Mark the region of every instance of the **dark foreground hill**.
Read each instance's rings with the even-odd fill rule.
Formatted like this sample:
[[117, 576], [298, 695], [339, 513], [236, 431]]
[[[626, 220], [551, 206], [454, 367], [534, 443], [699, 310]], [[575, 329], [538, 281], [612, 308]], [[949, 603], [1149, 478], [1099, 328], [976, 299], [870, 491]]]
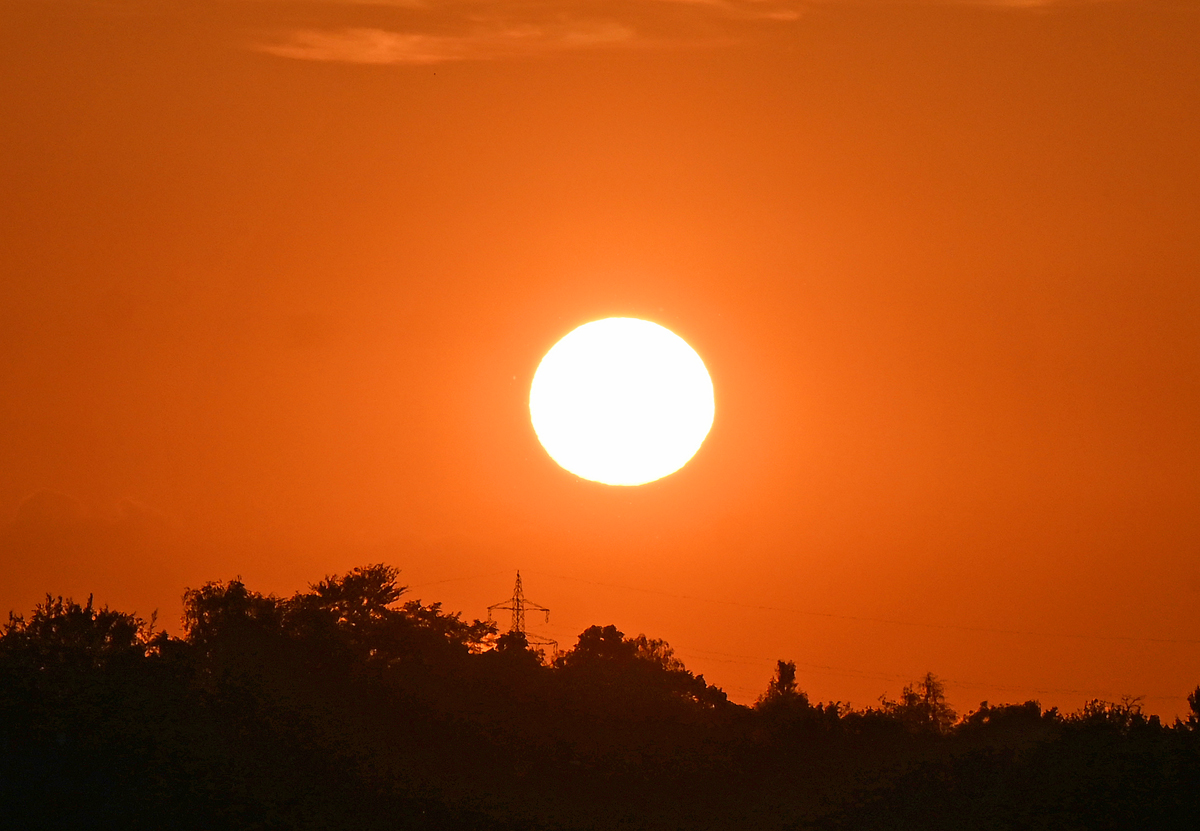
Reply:
[[572, 649], [547, 666], [519, 635], [496, 636], [490, 625], [403, 600], [395, 568], [372, 566], [323, 581], [289, 599], [260, 595], [235, 580], [186, 592], [184, 638], [169, 637], [128, 614], [50, 598], [27, 618], [12, 618], [0, 639], [0, 825], [13, 828], [330, 829], [526, 830], [546, 829], [717, 829], [867, 831], [874, 829], [1200, 829], [1200, 688], [1190, 697], [1192, 717], [1168, 726], [1142, 714], [1136, 703], [1091, 702], [1075, 714], [1043, 711], [1037, 703], [987, 707], [956, 719], [932, 675], [866, 711], [810, 702], [796, 686], [794, 665], [784, 662], [755, 708], [741, 707], [681, 665], [664, 642], [591, 626]]

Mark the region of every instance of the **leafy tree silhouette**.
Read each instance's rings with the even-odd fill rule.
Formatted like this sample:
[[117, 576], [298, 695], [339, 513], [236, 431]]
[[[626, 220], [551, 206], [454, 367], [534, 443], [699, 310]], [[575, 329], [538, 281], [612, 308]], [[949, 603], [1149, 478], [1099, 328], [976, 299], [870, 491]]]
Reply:
[[186, 673], [178, 671], [175, 643], [137, 616], [95, 606], [92, 596], [86, 603], [47, 595], [28, 618], [11, 615], [0, 639], [0, 792], [5, 823], [17, 827], [103, 826], [122, 814], [131, 821], [136, 817], [140, 791], [155, 781], [160, 764], [171, 752], [161, 738], [175, 733], [186, 696]]
[[880, 699], [883, 711], [900, 722], [913, 732], [929, 732], [943, 734], [948, 732], [956, 717], [955, 711], [946, 703], [944, 685], [933, 673], [927, 672], [925, 676], [915, 684], [904, 685], [899, 701], [888, 700], [885, 696]]
[[506, 668], [510, 671], [533, 671], [543, 667], [542, 659], [539, 653], [531, 647], [525, 635], [520, 632], [511, 631], [501, 634], [498, 638], [494, 649], [486, 653], [488, 660]]
[[159, 827], [167, 815], [178, 829], [325, 828], [509, 831], [514, 828], [747, 831], [1007, 828], [1188, 829], [1200, 827], [1200, 686], [1188, 698], [1191, 714], [1168, 727], [1142, 712], [1138, 698], [1090, 702], [1066, 717], [1033, 701], [1018, 705], [986, 704], [956, 722], [940, 680], [931, 673], [873, 709], [811, 702], [798, 685], [795, 662], [781, 660], [753, 708], [740, 707], [688, 670], [665, 641], [643, 635], [627, 637], [613, 625], [587, 627], [572, 648], [547, 667], [523, 637], [407, 597], [398, 569], [377, 563], [328, 577], [287, 598], [252, 591], [240, 580], [207, 583], [185, 593], [183, 639], [169, 637], [135, 616], [49, 596], [27, 618], [12, 615], [0, 634], [0, 806], [13, 827]]
[[27, 663], [39, 670], [47, 670], [57, 667], [100, 667], [134, 657], [143, 657], [155, 641], [152, 622], [148, 624], [136, 616], [104, 608], [96, 609], [91, 595], [83, 606], [68, 598], [47, 596], [45, 601], [36, 606], [29, 620], [11, 613], [0, 639], [0, 648], [7, 658]]
[[1080, 710], [1067, 718], [1068, 722], [1092, 727], [1109, 729], [1124, 733], [1145, 725], [1149, 721], [1143, 712], [1140, 697], [1124, 696], [1120, 702], [1112, 702], [1101, 699], [1093, 699], [1085, 703]]
[[756, 700], [755, 708], [761, 711], [781, 710], [786, 711], [807, 708], [810, 703], [807, 694], [799, 690], [796, 679], [797, 669], [794, 661], [777, 660], [776, 672], [769, 682], [766, 691]]
[[187, 589], [184, 598], [184, 623], [187, 640], [215, 659], [212, 649], [223, 644], [253, 651], [280, 638], [330, 652], [347, 651], [357, 660], [381, 665], [414, 659], [429, 664], [481, 651], [488, 636], [494, 631], [492, 624], [476, 621], [467, 624], [458, 613], [443, 613], [440, 603], [425, 605], [415, 600], [396, 606], [407, 588], [398, 584], [399, 569], [378, 564], [353, 569], [344, 576], [332, 575], [287, 600], [250, 591], [238, 578], [227, 583], [211, 582], [198, 589]]
[[729, 703], [724, 693], [706, 683], [702, 676], [693, 676], [675, 656], [672, 648], [665, 641], [640, 635], [628, 639], [613, 625], [590, 627], [580, 634], [576, 646], [555, 661], [555, 666], [569, 683], [583, 682], [604, 690], [606, 695], [617, 695], [626, 702], [639, 701], [651, 710], [682, 703], [703, 708], [720, 707]]
[[398, 584], [399, 570], [381, 563], [353, 569], [344, 576], [329, 576], [283, 604], [284, 623], [293, 634], [307, 633], [310, 637], [323, 630], [327, 638], [333, 633], [359, 660], [379, 666], [417, 663], [432, 667], [460, 663], [465, 656], [482, 651], [488, 637], [495, 632], [493, 624], [478, 621], [464, 622], [459, 613], [443, 613], [440, 602], [426, 605], [414, 600], [397, 605], [408, 589]]
[[978, 709], [964, 716], [954, 729], [967, 742], [977, 742], [986, 746], [1004, 745], [1015, 747], [1050, 739], [1060, 731], [1062, 721], [1056, 708], [1043, 712], [1040, 703], [1034, 699], [1018, 705], [990, 705], [986, 701], [981, 703]]
[[1197, 686], [1195, 690], [1187, 696], [1187, 700], [1189, 704], [1190, 711], [1185, 723], [1189, 728], [1196, 731], [1200, 731], [1200, 686]]
[[566, 669], [582, 667], [601, 666], [606, 662], [613, 663], [627, 663], [637, 657], [637, 646], [630, 640], [625, 639], [624, 634], [613, 625], [601, 626], [593, 625], [580, 634], [576, 646], [556, 661], [558, 667]]

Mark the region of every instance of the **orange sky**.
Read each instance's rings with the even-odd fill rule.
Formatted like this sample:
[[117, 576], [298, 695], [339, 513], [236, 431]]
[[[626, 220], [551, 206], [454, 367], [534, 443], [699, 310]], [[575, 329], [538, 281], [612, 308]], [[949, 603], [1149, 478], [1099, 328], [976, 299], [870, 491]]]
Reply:
[[[252, 587], [288, 594], [329, 573], [380, 560], [399, 566], [416, 594], [481, 618], [522, 568], [528, 596], [554, 610], [537, 632], [569, 644], [586, 625], [608, 623], [669, 640], [691, 668], [747, 702], [765, 687], [775, 657], [797, 660], [801, 685], [816, 699], [868, 704], [932, 669], [958, 708], [1032, 698], [1073, 710], [1092, 696], [1146, 695], [1149, 710], [1175, 716], [1200, 676], [1200, 7], [1190, 0], [908, 2], [748, 0], [561, 2], [5, 0], [0, 22], [0, 608], [26, 611], [48, 590], [178, 621], [182, 588], [241, 574]], [[708, 363], [717, 393], [716, 423], [700, 454], [679, 473], [643, 488], [612, 488], [574, 479], [541, 451], [528, 420], [527, 389], [541, 355], [575, 325], [612, 314], [653, 319], [684, 337]]]

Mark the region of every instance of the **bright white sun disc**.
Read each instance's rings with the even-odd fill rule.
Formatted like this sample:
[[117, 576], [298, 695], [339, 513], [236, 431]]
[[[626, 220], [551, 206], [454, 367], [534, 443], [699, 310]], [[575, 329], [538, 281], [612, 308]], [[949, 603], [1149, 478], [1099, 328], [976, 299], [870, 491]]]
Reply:
[[584, 324], [567, 335], [546, 354], [535, 373], [530, 393], [530, 410], [534, 429], [543, 447], [560, 466], [583, 478], [611, 485], [640, 485], [677, 471], [696, 453], [710, 430], [715, 413], [712, 381], [699, 355], [682, 339], [657, 323], [631, 318], [611, 318]]

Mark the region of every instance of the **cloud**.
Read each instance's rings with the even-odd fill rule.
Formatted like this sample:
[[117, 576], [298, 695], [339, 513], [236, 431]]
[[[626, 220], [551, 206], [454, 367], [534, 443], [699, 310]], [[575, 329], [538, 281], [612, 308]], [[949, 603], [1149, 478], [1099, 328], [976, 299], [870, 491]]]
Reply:
[[367, 64], [435, 64], [451, 61], [492, 59], [527, 54], [570, 50], [630, 43], [637, 37], [632, 29], [612, 23], [547, 28], [532, 25], [505, 28], [493, 31], [453, 35], [444, 35], [370, 28], [347, 28], [332, 30], [303, 29], [289, 32], [278, 42], [256, 44], [257, 51], [285, 58]]
[[[589, 50], [712, 46], [744, 42], [759, 34], [798, 23], [810, 10], [835, 7], [974, 7], [1020, 12], [1043, 12], [1056, 8], [1131, 0], [228, 0], [224, 3], [189, 6], [190, 14], [218, 14], [257, 34], [242, 42], [244, 47], [264, 54], [292, 60], [373, 65], [433, 65], [450, 62], [481, 61]], [[117, 14], [163, 14], [163, 4], [155, 0], [59, 0], [63, 3], [79, 3]]]
[[738, 28], [759, 25], [776, 25], [800, 18], [803, 4], [798, 0], [579, 0], [569, 3], [558, 0], [511, 0], [505, 3], [464, 0], [437, 3], [414, 0], [330, 0], [322, 5], [329, 11], [328, 18], [341, 18], [343, 25], [285, 27], [277, 29], [277, 35], [252, 43], [253, 50], [289, 59], [382, 65], [393, 64], [423, 65], [454, 61], [483, 60], [604, 48], [629, 48], [728, 41]]
[[[276, 19], [275, 34], [250, 44], [251, 49], [287, 59], [379, 65], [426, 65], [457, 61], [476, 61], [594, 49], [711, 45], [741, 41], [766, 28], [777, 28], [798, 22], [810, 8], [836, 6], [968, 6], [1015, 10], [1034, 10], [1120, 0], [571, 0], [312, 0], [287, 4], [263, 4], [281, 14], [305, 8], [306, 25], [288, 26]], [[314, 18], [323, 18], [323, 25], [312, 25]]]

